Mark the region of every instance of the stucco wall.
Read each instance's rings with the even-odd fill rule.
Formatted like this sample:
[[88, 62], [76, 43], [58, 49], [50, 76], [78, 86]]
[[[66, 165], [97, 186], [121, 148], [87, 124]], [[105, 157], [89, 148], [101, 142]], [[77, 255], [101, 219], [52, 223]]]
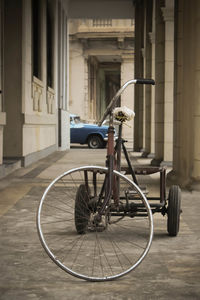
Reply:
[[23, 145], [23, 156], [25, 156], [31, 153], [35, 152], [40, 151], [55, 144], [55, 140], [56, 130], [55, 126], [50, 126], [42, 125], [38, 126], [34, 125], [24, 125], [23, 130], [23, 140], [24, 138]]

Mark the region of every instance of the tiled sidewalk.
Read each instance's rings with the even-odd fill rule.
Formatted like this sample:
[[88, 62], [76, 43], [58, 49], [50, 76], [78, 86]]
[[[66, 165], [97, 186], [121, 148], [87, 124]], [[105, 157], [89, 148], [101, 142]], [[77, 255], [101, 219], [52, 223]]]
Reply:
[[115, 281], [100, 283], [89, 283], [75, 278], [65, 273], [54, 264], [47, 256], [41, 246], [37, 234], [35, 221], [37, 207], [45, 187], [55, 177], [66, 170], [82, 165], [104, 165], [105, 151], [75, 148], [66, 153], [58, 152], [36, 163], [25, 169], [20, 169], [0, 181], [0, 296], [0, 300], [54, 299], [103, 299], [200, 299], [200, 211], [199, 207], [200, 201], [199, 193], [195, 192], [191, 193], [186, 191], [182, 191], [182, 209], [180, 234], [175, 238], [170, 238], [166, 231], [166, 218], [159, 215], [154, 215], [155, 231], [153, 243], [149, 253], [143, 263], [134, 271], [127, 276]]

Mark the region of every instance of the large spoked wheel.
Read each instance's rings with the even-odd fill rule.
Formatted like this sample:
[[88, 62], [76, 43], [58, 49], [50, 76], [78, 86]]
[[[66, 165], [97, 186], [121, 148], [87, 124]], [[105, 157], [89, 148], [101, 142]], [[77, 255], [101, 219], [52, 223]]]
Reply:
[[168, 202], [168, 206], [167, 210], [168, 216], [167, 229], [170, 236], [177, 236], [177, 235], [179, 231], [180, 218], [181, 208], [181, 191], [179, 187], [180, 186], [172, 186], [169, 191]]
[[86, 280], [95, 281], [102, 281], [111, 280], [122, 276], [128, 273], [138, 266], [148, 252], [152, 241], [153, 233], [153, 223], [151, 209], [144, 195], [141, 191], [129, 178], [114, 170], [114, 176], [116, 180], [120, 185], [120, 199], [117, 207], [116, 191], [113, 190], [109, 204], [105, 208], [100, 220], [96, 218], [97, 212], [101, 209], [105, 194], [108, 168], [93, 166], [84, 167], [73, 169], [56, 178], [46, 189], [40, 202], [37, 214], [37, 224], [38, 232], [42, 245], [49, 256], [60, 268], [72, 275]]

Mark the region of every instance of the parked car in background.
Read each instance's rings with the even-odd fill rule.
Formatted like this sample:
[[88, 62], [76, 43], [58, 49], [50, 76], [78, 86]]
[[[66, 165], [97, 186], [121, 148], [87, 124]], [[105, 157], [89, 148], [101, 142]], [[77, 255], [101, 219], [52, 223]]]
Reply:
[[81, 121], [79, 116], [74, 114], [70, 114], [70, 143], [88, 144], [88, 147], [94, 149], [101, 148], [105, 147], [107, 142], [108, 136], [108, 126], [102, 125], [104, 126], [99, 127], [98, 125], [94, 124], [90, 124], [84, 123]]

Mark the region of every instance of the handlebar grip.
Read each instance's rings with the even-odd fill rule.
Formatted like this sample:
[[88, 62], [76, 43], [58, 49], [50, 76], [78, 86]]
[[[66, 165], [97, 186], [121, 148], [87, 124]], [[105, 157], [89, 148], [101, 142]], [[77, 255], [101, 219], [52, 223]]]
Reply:
[[155, 81], [152, 79], [136, 79], [136, 84], [148, 84], [155, 85]]

